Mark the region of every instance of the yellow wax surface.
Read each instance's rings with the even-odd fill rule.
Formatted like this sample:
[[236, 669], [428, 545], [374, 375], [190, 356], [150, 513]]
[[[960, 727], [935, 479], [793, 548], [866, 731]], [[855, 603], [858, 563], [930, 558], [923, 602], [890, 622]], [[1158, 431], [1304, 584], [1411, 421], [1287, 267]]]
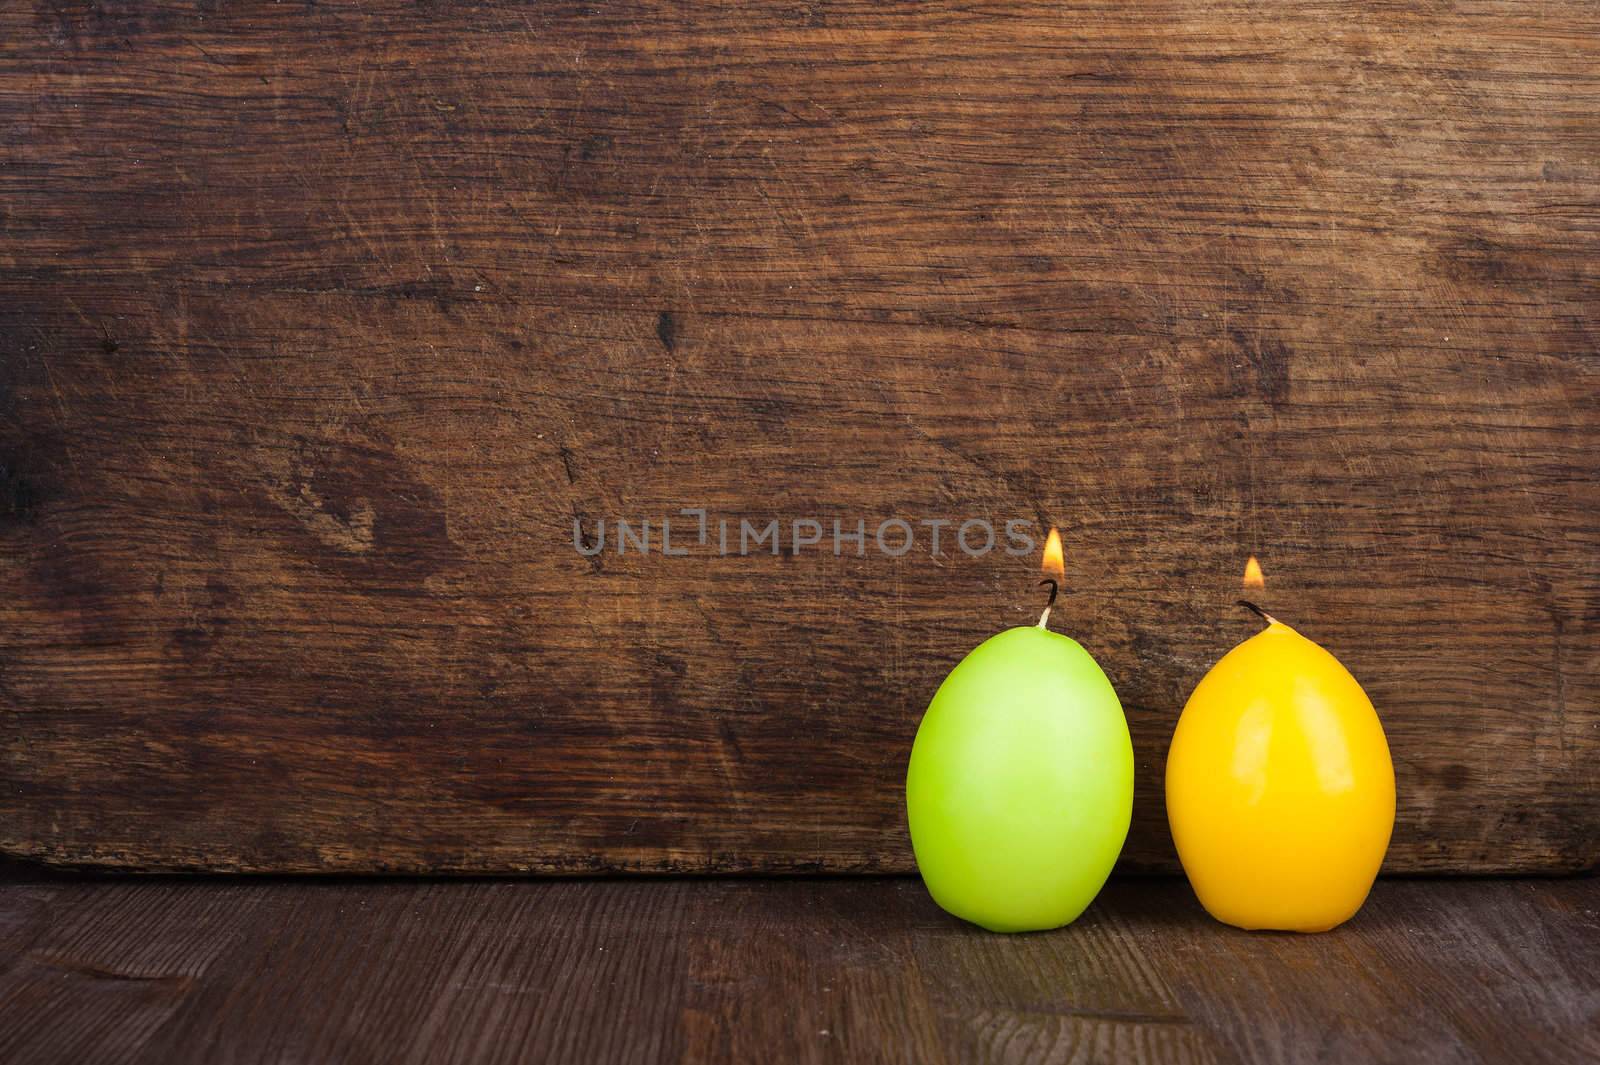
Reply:
[[1352, 917], [1366, 898], [1390, 841], [1395, 811], [1395, 785], [1389, 749], [1377, 713], [1357, 681], [1331, 653], [1276, 620], [1262, 632], [1234, 648], [1201, 680], [1182, 712], [1168, 755], [1166, 786], [1168, 817], [1180, 859], [1201, 904], [1218, 920], [1246, 929], [1324, 931]]

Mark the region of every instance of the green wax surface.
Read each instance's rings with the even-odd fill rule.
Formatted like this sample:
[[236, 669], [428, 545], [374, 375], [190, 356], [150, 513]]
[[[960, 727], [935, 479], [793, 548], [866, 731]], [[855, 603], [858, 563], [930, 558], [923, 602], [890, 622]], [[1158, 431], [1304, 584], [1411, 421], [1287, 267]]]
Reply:
[[1129, 832], [1133, 791], [1133, 755], [1128, 729], [1117, 694], [1095, 660], [1072, 639], [1037, 627], [1009, 629], [982, 643], [955, 667], [935, 694], [916, 735], [907, 776], [908, 821], [917, 864], [932, 898], [948, 912], [993, 931], [1012, 932], [1053, 928], [1071, 922], [1089, 905], [1106, 880]]

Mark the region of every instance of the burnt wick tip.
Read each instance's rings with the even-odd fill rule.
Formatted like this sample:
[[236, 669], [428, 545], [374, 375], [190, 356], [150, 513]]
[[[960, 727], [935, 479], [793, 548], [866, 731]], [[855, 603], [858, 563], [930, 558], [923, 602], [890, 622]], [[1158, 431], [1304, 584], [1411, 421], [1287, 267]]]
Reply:
[[1057, 598], [1059, 590], [1058, 583], [1052, 579], [1046, 578], [1039, 581], [1040, 586], [1049, 586], [1050, 592], [1048, 600], [1040, 616], [1037, 627], [1041, 629], [1047, 628], [1050, 612]]
[[1238, 599], [1235, 604], [1245, 608], [1251, 611], [1270, 624], [1274, 621], [1273, 617], [1250, 601], [1243, 599]]

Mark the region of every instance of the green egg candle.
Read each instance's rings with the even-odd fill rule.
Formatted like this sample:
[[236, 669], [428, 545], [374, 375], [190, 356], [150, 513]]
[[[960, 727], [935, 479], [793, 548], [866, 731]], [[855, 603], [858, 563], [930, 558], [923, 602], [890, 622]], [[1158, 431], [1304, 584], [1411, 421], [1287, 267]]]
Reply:
[[[952, 670], [934, 695], [915, 737], [907, 775], [908, 823], [917, 864], [933, 900], [949, 913], [998, 933], [1043, 930], [1068, 924], [1083, 912], [1103, 886], [1124, 843], [1130, 825], [1133, 788], [1133, 756], [1128, 728], [1118, 697], [1101, 667], [1076, 641], [1048, 630], [1049, 605], [1036, 626], [1012, 628], [981, 643]], [[1045, 552], [1045, 570], [1059, 578], [1063, 570], [1059, 533], [1052, 528]]]

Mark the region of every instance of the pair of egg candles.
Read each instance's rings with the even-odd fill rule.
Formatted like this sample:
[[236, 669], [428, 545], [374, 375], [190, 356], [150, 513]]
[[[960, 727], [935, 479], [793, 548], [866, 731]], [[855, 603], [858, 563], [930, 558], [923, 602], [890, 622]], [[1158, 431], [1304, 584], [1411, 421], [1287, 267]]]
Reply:
[[[1008, 629], [981, 644], [956, 666], [938, 689], [917, 731], [907, 776], [908, 821], [918, 867], [934, 900], [950, 913], [993, 931], [1014, 932], [1056, 928], [1074, 920], [1098, 894], [1123, 847], [1131, 820], [1134, 766], [1130, 736], [1118, 696], [1096, 661], [1075, 640], [1048, 630], [1049, 604], [1036, 626]], [[1241, 928], [1311, 932], [1329, 930], [1351, 917], [1366, 899], [1387, 848], [1394, 821], [1395, 785], [1386, 739], [1373, 706], [1356, 680], [1331, 653], [1247, 602], [1267, 626], [1219, 660], [1195, 688], [1179, 719], [1166, 762], [1167, 815], [1181, 862], [1202, 905], [1216, 919]], [[1064, 569], [1059, 533], [1052, 529], [1044, 554], [1052, 602]], [[1245, 582], [1259, 586], [1260, 571], [1252, 557]]]

